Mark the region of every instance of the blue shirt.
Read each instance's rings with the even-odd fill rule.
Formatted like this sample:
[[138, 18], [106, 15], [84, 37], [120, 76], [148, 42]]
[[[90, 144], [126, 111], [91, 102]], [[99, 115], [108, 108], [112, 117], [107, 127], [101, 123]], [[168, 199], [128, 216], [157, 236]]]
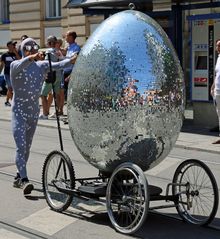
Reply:
[[[67, 58], [69, 58], [73, 56], [73, 54], [77, 52], [78, 53], [79, 53], [81, 49], [79, 45], [77, 43], [73, 43], [69, 45], [67, 49], [66, 59]], [[64, 69], [64, 73], [66, 73], [70, 74], [72, 70], [74, 65], [72, 64], [71, 66]]]

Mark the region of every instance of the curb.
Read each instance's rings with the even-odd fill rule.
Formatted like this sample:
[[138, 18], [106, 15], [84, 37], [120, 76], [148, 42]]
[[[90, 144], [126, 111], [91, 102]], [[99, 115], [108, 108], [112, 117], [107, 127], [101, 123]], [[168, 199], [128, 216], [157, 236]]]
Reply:
[[188, 150], [192, 150], [197, 151], [204, 152], [208, 153], [219, 154], [219, 151], [215, 150], [207, 149], [198, 148], [187, 146], [176, 144], [175, 143], [174, 148], [179, 148]]
[[[198, 148], [190, 146], [189, 146], [178, 144], [178, 142], [176, 142], [176, 145], [175, 143], [174, 148], [178, 148], [182, 149], [198, 151], [203, 152], [217, 154], [219, 154], [220, 152], [217, 150], [210, 149]], [[53, 125], [48, 125], [42, 124], [42, 123], [38, 121], [38, 125], [37, 126], [49, 128], [53, 129], [51, 128], [57, 129], [57, 126]], [[0, 116], [0, 121], [10, 122], [12, 120], [8, 119], [2, 118]], [[64, 131], [62, 130], [66, 131], [69, 131], [69, 127], [65, 127], [61, 126], [61, 130]]]
[[[49, 128], [53, 128], [57, 129], [57, 126], [50, 125], [46, 125], [41, 123], [39, 123], [39, 120], [37, 126]], [[9, 119], [0, 118], [0, 121], [9, 122], [11, 122], [11, 120]], [[66, 128], [65, 126], [65, 128], [61, 126], [61, 130], [69, 131], [69, 128]]]

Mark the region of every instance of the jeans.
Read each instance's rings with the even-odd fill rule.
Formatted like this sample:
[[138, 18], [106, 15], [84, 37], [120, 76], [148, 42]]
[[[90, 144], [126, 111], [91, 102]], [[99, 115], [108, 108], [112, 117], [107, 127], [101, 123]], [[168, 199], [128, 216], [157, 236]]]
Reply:
[[[218, 116], [219, 124], [219, 130], [220, 128], [220, 95], [215, 95], [216, 107], [216, 111]], [[220, 137], [220, 134], [219, 135]]]

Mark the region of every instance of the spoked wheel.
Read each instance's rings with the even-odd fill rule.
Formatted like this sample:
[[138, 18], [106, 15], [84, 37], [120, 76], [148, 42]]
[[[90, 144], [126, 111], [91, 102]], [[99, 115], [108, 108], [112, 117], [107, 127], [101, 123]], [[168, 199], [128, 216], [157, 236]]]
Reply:
[[143, 172], [140, 167], [131, 163], [124, 163], [117, 168], [113, 173], [108, 183], [106, 197], [107, 209], [110, 220], [115, 229], [120, 232], [126, 234], [131, 234], [137, 231], [141, 226], [145, 220], [148, 212], [149, 205], [148, 186], [146, 178]]
[[49, 153], [44, 162], [42, 175], [43, 191], [47, 202], [50, 207], [54, 210], [60, 212], [66, 210], [70, 205], [72, 201], [73, 196], [60, 191], [55, 187], [55, 185], [62, 188], [67, 189], [75, 189], [75, 175], [71, 160], [70, 159], [67, 154], [62, 151], [53, 151]]
[[211, 171], [206, 164], [198, 160], [191, 159], [185, 161], [179, 165], [174, 175], [173, 182], [174, 184], [172, 189], [174, 195], [179, 194], [179, 200], [176, 206], [178, 212], [181, 217], [186, 221], [193, 224], [200, 225], [208, 225], [214, 218], [216, 214], [218, 207], [218, 203], [219, 199], [217, 183]]

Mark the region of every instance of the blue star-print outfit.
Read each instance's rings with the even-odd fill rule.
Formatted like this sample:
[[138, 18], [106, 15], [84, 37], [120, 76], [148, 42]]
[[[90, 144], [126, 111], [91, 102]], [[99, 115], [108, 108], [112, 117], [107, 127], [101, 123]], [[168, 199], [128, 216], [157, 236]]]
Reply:
[[[14, 138], [16, 145], [16, 153], [15, 160], [18, 172], [22, 178], [27, 178], [27, 171], [26, 167], [29, 156], [31, 146], [33, 137], [35, 132], [38, 120], [40, 110], [39, 103], [39, 99], [42, 86], [45, 76], [49, 71], [49, 61], [30, 61], [28, 57], [26, 57], [19, 60], [12, 62], [10, 70], [13, 91], [12, 110], [12, 129]], [[52, 70], [59, 70], [65, 67], [70, 66], [70, 59], [68, 59], [58, 62], [52, 62]]]

